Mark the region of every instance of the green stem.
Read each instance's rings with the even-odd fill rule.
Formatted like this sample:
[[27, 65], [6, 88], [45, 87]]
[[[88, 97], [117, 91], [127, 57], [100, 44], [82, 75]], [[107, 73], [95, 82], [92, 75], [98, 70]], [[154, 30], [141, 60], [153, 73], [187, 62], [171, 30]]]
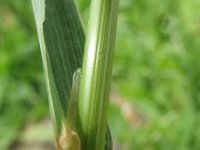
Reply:
[[81, 81], [79, 100], [79, 113], [81, 128], [81, 148], [86, 150], [103, 150], [104, 148], [106, 131], [107, 117], [107, 109], [109, 100], [110, 86], [112, 68], [112, 64], [116, 31], [117, 18], [118, 6], [118, 0], [92, 0], [89, 22], [89, 27], [85, 50]]

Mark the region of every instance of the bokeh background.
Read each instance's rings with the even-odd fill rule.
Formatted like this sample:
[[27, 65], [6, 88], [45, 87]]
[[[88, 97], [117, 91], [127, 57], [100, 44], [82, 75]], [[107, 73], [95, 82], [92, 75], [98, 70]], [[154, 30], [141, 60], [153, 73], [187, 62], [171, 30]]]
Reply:
[[[200, 43], [200, 0], [121, 0], [120, 5], [117, 36], [112, 81], [111, 99], [108, 117], [112, 132], [116, 150], [200, 150]], [[47, 93], [46, 92], [40, 52], [32, 9], [30, 1], [24, 0], [0, 0], [0, 150], [53, 150], [53, 131], [49, 117]], [[87, 26], [87, 22], [90, 0], [77, 0], [77, 4], [80, 9], [85, 27]]]

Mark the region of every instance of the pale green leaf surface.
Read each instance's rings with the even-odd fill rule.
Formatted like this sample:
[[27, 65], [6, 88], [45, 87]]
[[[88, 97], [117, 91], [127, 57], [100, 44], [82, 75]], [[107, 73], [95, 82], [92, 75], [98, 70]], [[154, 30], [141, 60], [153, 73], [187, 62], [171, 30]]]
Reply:
[[81, 127], [82, 133], [81, 137], [82, 143], [82, 149], [93, 150], [103, 150], [104, 148], [107, 129], [107, 112], [109, 100], [110, 89], [112, 66], [112, 62], [114, 53], [114, 49], [116, 32], [117, 19], [119, 0], [92, 0], [89, 21], [88, 32], [85, 49], [84, 60], [80, 87], [79, 100], [79, 114], [81, 122]]

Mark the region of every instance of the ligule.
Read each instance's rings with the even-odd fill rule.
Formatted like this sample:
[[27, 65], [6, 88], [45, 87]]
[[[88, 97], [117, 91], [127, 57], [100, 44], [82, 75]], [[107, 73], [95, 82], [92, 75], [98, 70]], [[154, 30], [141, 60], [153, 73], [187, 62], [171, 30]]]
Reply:
[[81, 69], [79, 68], [74, 72], [73, 76], [73, 80], [72, 87], [69, 100], [67, 111], [67, 115], [66, 119], [62, 121], [62, 131], [61, 135], [59, 139], [59, 143], [61, 150], [80, 150], [80, 138], [77, 132], [77, 130], [76, 123], [77, 119], [78, 101], [79, 91], [81, 75]]

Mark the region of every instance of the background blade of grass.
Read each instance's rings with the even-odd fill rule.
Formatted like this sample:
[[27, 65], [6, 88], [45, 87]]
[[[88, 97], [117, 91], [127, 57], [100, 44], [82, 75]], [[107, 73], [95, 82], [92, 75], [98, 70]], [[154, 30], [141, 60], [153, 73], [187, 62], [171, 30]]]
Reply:
[[40, 45], [42, 54], [43, 63], [48, 91], [50, 107], [51, 114], [54, 121], [55, 127], [57, 127], [56, 131], [59, 135], [61, 131], [61, 124], [62, 118], [66, 116], [69, 94], [71, 89], [72, 81], [73, 74], [76, 69], [82, 66], [83, 51], [84, 43], [84, 34], [79, 15], [76, 9], [75, 4], [73, 0], [46, 0], [48, 1], [40, 0], [32, 0], [33, 8], [35, 16], [39, 38]]

